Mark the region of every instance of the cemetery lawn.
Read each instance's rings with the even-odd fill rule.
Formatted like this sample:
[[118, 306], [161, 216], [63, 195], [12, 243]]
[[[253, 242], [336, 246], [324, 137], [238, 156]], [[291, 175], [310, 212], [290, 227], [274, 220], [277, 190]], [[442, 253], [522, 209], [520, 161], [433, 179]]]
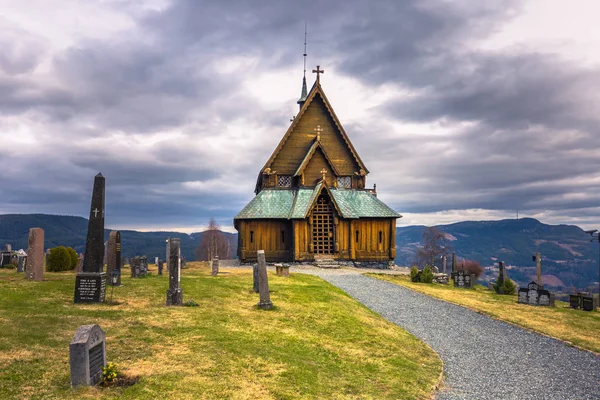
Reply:
[[600, 354], [600, 311], [592, 312], [570, 309], [568, 303], [557, 301], [555, 307], [532, 306], [524, 304], [517, 304], [517, 295], [498, 295], [494, 291], [477, 284], [474, 290], [455, 288], [451, 285], [415, 283], [410, 281], [410, 277], [406, 275], [400, 276], [377, 274], [368, 274], [369, 276], [395, 283], [436, 298], [467, 307], [478, 312], [506, 321], [573, 344]]
[[[43, 282], [29, 282], [14, 270], [0, 270], [0, 399], [23, 399], [59, 398], [66, 399], [128, 398], [133, 399], [287, 399], [308, 398], [429, 399], [443, 369], [438, 355], [421, 341], [360, 304], [338, 289], [314, 276], [293, 273], [288, 279], [268, 273], [274, 310], [257, 310], [258, 295], [252, 292], [252, 271], [225, 268], [219, 276], [213, 278], [206, 263], [188, 263], [188, 268], [182, 270], [181, 284], [185, 301], [194, 300], [200, 307], [164, 307], [169, 275], [156, 276], [156, 268], [151, 264], [152, 277], [130, 279], [128, 268], [123, 271], [122, 287], [114, 288], [113, 299], [117, 304], [108, 304], [112, 288], [107, 289], [107, 304], [73, 305], [75, 275], [71, 272], [45, 273]], [[138, 378], [137, 383], [127, 387], [82, 387], [71, 391], [69, 372], [69, 344], [78, 326], [98, 323], [107, 335], [107, 361], [116, 362], [125, 376]]]

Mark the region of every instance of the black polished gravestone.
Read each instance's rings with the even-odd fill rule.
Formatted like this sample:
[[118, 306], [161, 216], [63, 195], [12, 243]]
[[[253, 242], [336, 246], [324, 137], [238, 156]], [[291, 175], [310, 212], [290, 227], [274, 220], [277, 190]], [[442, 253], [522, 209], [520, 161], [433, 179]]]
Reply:
[[4, 267], [9, 264], [11, 263], [11, 252], [6, 252], [4, 251], [0, 253], [0, 267]]
[[103, 272], [104, 260], [104, 224], [105, 218], [104, 214], [105, 210], [105, 179], [100, 172], [94, 179], [92, 198], [88, 227], [86, 245], [86, 250], [84, 254], [83, 272], [94, 272], [98, 273]]
[[463, 270], [457, 271], [459, 272], [452, 273], [452, 278], [454, 282], [454, 287], [466, 288], [470, 289], [474, 288], [474, 286], [476, 281], [475, 274], [469, 273]]
[[520, 288], [518, 294], [518, 303], [525, 304], [544, 306], [554, 306], [555, 300], [555, 296], [548, 291], [544, 289], [534, 281], [529, 283], [527, 288]]
[[104, 302], [106, 289], [107, 279], [106, 273], [103, 272], [104, 246], [104, 217], [105, 195], [105, 179], [100, 172], [94, 179], [94, 183], [88, 227], [85, 256], [84, 256], [82, 272], [76, 275], [76, 279], [74, 303], [87, 303]]

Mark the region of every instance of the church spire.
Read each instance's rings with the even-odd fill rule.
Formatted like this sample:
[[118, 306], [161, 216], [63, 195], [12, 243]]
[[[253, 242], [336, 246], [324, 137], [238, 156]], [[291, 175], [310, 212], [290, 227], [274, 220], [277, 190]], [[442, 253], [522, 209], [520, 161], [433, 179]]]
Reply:
[[307, 29], [307, 25], [305, 21], [305, 32], [304, 51], [303, 55], [304, 59], [304, 71], [302, 87], [301, 96], [297, 103], [298, 104], [300, 109], [301, 109], [307, 97], [306, 73], [306, 58], [307, 54], [306, 47]]

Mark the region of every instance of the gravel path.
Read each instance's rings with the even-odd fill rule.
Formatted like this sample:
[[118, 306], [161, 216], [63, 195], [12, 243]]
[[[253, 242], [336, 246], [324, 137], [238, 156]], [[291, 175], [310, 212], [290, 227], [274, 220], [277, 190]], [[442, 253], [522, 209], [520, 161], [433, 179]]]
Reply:
[[436, 399], [542, 399], [546, 400], [587, 399], [600, 399], [600, 357], [568, 346], [561, 342], [490, 318], [462, 307], [438, 300], [391, 283], [364, 276], [353, 271], [344, 273], [345, 269], [332, 271], [307, 268], [303, 270], [293, 268], [298, 272], [314, 274], [337, 286], [362, 303], [392, 322], [406, 329], [429, 344], [439, 355], [444, 363], [445, 388], [437, 393]]

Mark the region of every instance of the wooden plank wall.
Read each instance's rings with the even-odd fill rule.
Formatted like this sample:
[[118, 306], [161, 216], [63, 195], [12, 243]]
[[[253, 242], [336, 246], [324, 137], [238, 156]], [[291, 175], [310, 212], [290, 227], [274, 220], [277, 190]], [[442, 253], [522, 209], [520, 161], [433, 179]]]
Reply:
[[315, 128], [319, 124], [323, 130], [321, 133], [321, 142], [327, 153], [338, 170], [341, 175], [353, 175], [359, 168], [357, 163], [328, 112], [320, 96], [317, 95], [307, 109], [298, 122], [296, 126], [272, 164], [271, 169], [279, 174], [288, 175], [293, 175], [306, 155], [316, 136]]
[[256, 254], [257, 250], [264, 250], [267, 261], [288, 261], [292, 259], [293, 239], [291, 225], [291, 221], [283, 220], [240, 220], [238, 230], [240, 237], [239, 242], [241, 246], [239, 254], [241, 262], [251, 262], [256, 260]]

